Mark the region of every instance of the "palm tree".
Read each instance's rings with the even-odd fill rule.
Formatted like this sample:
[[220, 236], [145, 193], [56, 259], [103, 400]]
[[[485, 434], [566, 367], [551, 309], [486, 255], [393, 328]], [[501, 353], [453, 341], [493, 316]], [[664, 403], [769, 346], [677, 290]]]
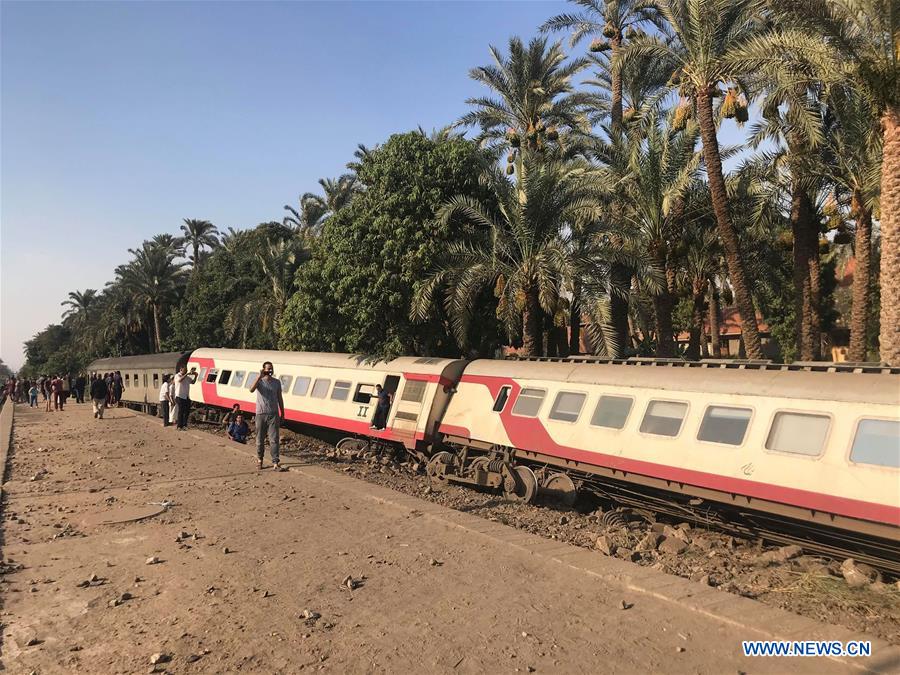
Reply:
[[[525, 170], [516, 185], [496, 169], [486, 171], [483, 180], [491, 186], [498, 205], [496, 212], [484, 204], [465, 196], [457, 196], [443, 206], [436, 216], [443, 222], [459, 219], [474, 230], [469, 240], [451, 245], [446, 260], [416, 292], [411, 313], [414, 319], [424, 320], [432, 309], [436, 293], [442, 288], [446, 289], [444, 305], [450, 316], [452, 329], [459, 345], [466, 346], [469, 325], [479, 294], [492, 287], [498, 300], [497, 314], [504, 322], [511, 335], [523, 334], [523, 352], [536, 356], [542, 352], [544, 314], [556, 315], [566, 280], [572, 273], [573, 265], [565, 234], [571, 224], [593, 219], [601, 193], [597, 181], [586, 171], [573, 169], [558, 162], [527, 158]], [[520, 192], [525, 194], [525, 201], [519, 198]], [[591, 256], [582, 254], [585, 262]]]
[[665, 36], [638, 35], [622, 48], [621, 57], [613, 66], [614, 72], [623, 68], [633, 58], [662, 59], [677, 65], [673, 75], [673, 84], [678, 84], [683, 99], [680, 115], [695, 114], [699, 123], [703, 154], [718, 232], [724, 251], [736, 305], [742, 320], [742, 333], [748, 358], [763, 358], [754, 302], [737, 232], [731, 216], [717, 133], [717, 126], [713, 100], [721, 94], [720, 85], [729, 86], [729, 91], [722, 101], [731, 108], [730, 114], [739, 109], [742, 116], [747, 108], [739, 96], [739, 91], [747, 92], [742, 80], [747, 73], [745, 48], [762, 32], [763, 6], [761, 0], [660, 0], [657, 6], [659, 14], [665, 21]]
[[[590, 46], [590, 51], [595, 53], [591, 60], [597, 65], [609, 93], [609, 110], [613, 132], [620, 130], [623, 122], [623, 82], [627, 81], [622, 72], [613, 70], [609, 65], [616, 59], [627, 37], [632, 38], [640, 35], [640, 27], [654, 18], [655, 12], [651, 3], [640, 0], [572, 0], [585, 10], [579, 13], [558, 15], [546, 21], [540, 28], [541, 32], [562, 31], [571, 31], [570, 44], [573, 48], [585, 37], [597, 36]], [[630, 78], [630, 82], [638, 82], [643, 78]], [[648, 68], [653, 69], [659, 66], [655, 63]]]
[[257, 252], [257, 258], [261, 266], [264, 282], [251, 297], [240, 299], [229, 308], [225, 323], [226, 332], [230, 338], [240, 331], [242, 348], [246, 346], [248, 336], [253, 329], [258, 329], [265, 333], [277, 336], [280, 321], [287, 303], [295, 289], [295, 278], [297, 270], [309, 257], [307, 250], [302, 247], [301, 240], [296, 238], [288, 241], [280, 240], [272, 242]]
[[[638, 0], [573, 0], [584, 10], [576, 14], [561, 14], [550, 19], [541, 26], [541, 31], [571, 31], [570, 44], [574, 48], [584, 37], [595, 37], [590, 46], [589, 60], [595, 70], [595, 75], [584, 83], [598, 90], [590, 95], [591, 123], [603, 123], [609, 116], [610, 123], [606, 133], [610, 139], [624, 132], [623, 120], [633, 118], [651, 96], [667, 83], [671, 68], [664, 60], [633, 61], [625, 70], [614, 70], [611, 66], [627, 39], [640, 35], [640, 27], [654, 18], [655, 12], [649, 3]], [[628, 291], [616, 292], [610, 288], [610, 308], [612, 325], [618, 337], [616, 341], [620, 350], [625, 350], [628, 342]], [[627, 289], [633, 272], [620, 265], [614, 265], [610, 275], [618, 289]], [[613, 221], [621, 210], [614, 207], [610, 210]], [[624, 104], [628, 106], [629, 115], [624, 115]], [[616, 353], [617, 358], [625, 353]]]
[[184, 255], [184, 240], [168, 233], [162, 233], [154, 236], [148, 243], [163, 250], [174, 258], [180, 257]]
[[628, 220], [655, 268], [665, 279], [652, 295], [657, 327], [657, 357], [675, 357], [675, 339], [672, 317], [675, 301], [677, 268], [674, 261], [675, 245], [681, 238], [683, 228], [689, 217], [685, 207], [689, 191], [699, 185], [700, 155], [694, 150], [698, 136], [696, 124], [690, 124], [682, 131], [671, 124], [675, 113], [670, 112], [666, 124], [661, 124], [656, 114], [650, 114], [643, 128], [645, 133], [633, 137], [630, 150], [630, 173], [627, 183], [627, 201], [622, 215]]
[[[850, 202], [850, 215], [855, 222], [854, 251], [856, 265], [853, 276], [850, 328], [850, 344], [848, 360], [858, 362], [865, 361], [867, 356], [867, 328], [870, 309], [870, 293], [872, 282], [872, 228], [873, 212], [877, 206], [881, 164], [881, 133], [868, 101], [850, 91], [850, 96], [837, 95], [831, 98], [831, 108], [836, 116], [836, 126], [826, 137], [833, 163], [826, 166], [829, 171], [827, 177]], [[839, 231], [835, 238], [849, 235]]]
[[764, 153], [764, 162], [774, 168], [769, 182], [785, 193], [793, 241], [793, 272], [796, 324], [795, 335], [796, 349], [801, 361], [815, 361], [821, 358], [822, 327], [819, 246], [820, 227], [816, 217], [815, 196], [822, 188], [822, 173], [826, 161], [822, 153], [827, 113], [820, 88], [783, 86], [777, 80], [772, 83], [772, 91], [763, 104], [763, 119], [753, 126], [752, 141], [755, 146], [765, 141], [774, 141], [780, 148], [773, 153]]
[[191, 247], [193, 254], [191, 258], [193, 271], [199, 268], [201, 256], [200, 257], [201, 250], [205, 247], [212, 249], [219, 245], [218, 232], [217, 228], [209, 221], [196, 219], [184, 219], [184, 224], [180, 226], [184, 235], [183, 242]]
[[777, 67], [788, 61], [799, 66], [797, 76], [802, 80], [811, 70], [815, 78], [830, 86], [844, 86], [855, 90], [866, 99], [876, 117], [880, 118], [883, 152], [881, 163], [881, 224], [882, 242], [881, 271], [881, 328], [880, 345], [881, 359], [891, 364], [900, 364], [900, 65], [900, 33], [896, 0], [782, 0], [776, 8], [791, 19], [794, 28], [776, 33], [768, 40], [759, 42], [754, 53], [758, 63]]
[[162, 340], [161, 321], [164, 307], [175, 303], [179, 292], [183, 285], [183, 263], [175, 263], [173, 254], [169, 251], [146, 242], [140, 249], [128, 249], [134, 259], [127, 264], [118, 266], [115, 271], [117, 281], [134, 299], [136, 303], [147, 308], [152, 316], [153, 323], [154, 349], [159, 352]]
[[477, 141], [499, 152], [509, 150], [507, 173], [513, 173], [516, 157], [524, 154], [545, 153], [567, 142], [564, 136], [570, 136], [569, 142], [588, 137], [589, 125], [584, 107], [591, 98], [587, 93], [573, 91], [572, 77], [586, 67], [588, 62], [584, 57], [567, 61], [560, 43], [548, 44], [545, 38], [533, 38], [526, 48], [520, 38], [514, 37], [509, 40], [509, 57], [504, 57], [495, 46], [490, 48], [495, 64], [471, 69], [470, 77], [491, 89], [498, 96], [469, 98], [466, 103], [476, 108], [459, 119], [455, 126], [480, 127]]
[[[683, 236], [686, 250], [679, 275], [681, 282], [690, 288], [692, 307], [689, 343], [686, 353], [687, 358], [697, 360], [707, 352], [704, 330], [704, 310], [707, 294], [710, 294], [709, 303], [711, 312], [715, 311], [713, 293], [715, 278], [721, 269], [721, 255], [716, 235], [711, 223], [704, 223], [697, 221], [688, 227]], [[710, 321], [711, 334], [717, 321], [717, 315], [716, 320]], [[716, 326], [715, 343], [718, 338], [718, 327]]]
[[67, 307], [63, 314], [63, 319], [73, 328], [85, 325], [89, 319], [89, 314], [93, 309], [97, 302], [98, 298], [98, 292], [94, 289], [87, 289], [83, 292], [77, 291], [67, 293], [69, 298], [60, 304]]
[[361, 188], [356, 174], [345, 174], [336, 179], [322, 179], [318, 181], [324, 192], [324, 197], [310, 192], [303, 194], [300, 198], [300, 209], [298, 210], [288, 205], [283, 206], [291, 215], [284, 218], [284, 224], [295, 228], [299, 233], [317, 233], [326, 220], [339, 210], [348, 204], [352, 198]]

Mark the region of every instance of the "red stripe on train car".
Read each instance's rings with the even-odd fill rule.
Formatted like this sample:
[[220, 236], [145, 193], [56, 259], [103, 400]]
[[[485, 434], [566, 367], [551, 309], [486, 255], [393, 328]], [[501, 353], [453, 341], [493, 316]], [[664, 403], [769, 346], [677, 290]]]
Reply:
[[[464, 374], [460, 382], [485, 385], [495, 401], [501, 386], [510, 386], [512, 395], [500, 417], [507, 435], [514, 446], [523, 450], [537, 451], [561, 458], [666, 480], [708, 488], [727, 493], [748, 496], [807, 509], [893, 525], [900, 526], [900, 508], [837, 496], [816, 493], [805, 490], [775, 485], [639, 460], [631, 459], [564, 446], [555, 442], [539, 419], [513, 416], [511, 411], [520, 389], [519, 383], [508, 377], [468, 375]], [[474, 439], [466, 428], [441, 425], [441, 431]]]

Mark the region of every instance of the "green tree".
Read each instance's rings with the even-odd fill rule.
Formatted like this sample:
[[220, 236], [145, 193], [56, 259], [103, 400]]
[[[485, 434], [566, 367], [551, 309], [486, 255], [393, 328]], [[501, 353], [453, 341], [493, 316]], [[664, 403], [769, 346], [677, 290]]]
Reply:
[[572, 77], [589, 64], [584, 57], [567, 60], [560, 43], [548, 44], [546, 38], [533, 38], [526, 47], [519, 37], [512, 37], [509, 42], [509, 57], [504, 56], [495, 46], [490, 48], [495, 64], [471, 69], [470, 77], [490, 88], [497, 97], [477, 97], [468, 99], [466, 103], [475, 108], [457, 121], [458, 126], [479, 127], [480, 132], [476, 140], [500, 153], [509, 149], [507, 173], [514, 172], [516, 158], [531, 153], [542, 154], [588, 134], [589, 128], [585, 107], [590, 98], [587, 93], [574, 91]]
[[756, 43], [753, 55], [759, 67], [781, 69], [785, 63], [796, 67], [795, 74], [800, 82], [819, 81], [830, 87], [845, 87], [855, 90], [864, 97], [881, 124], [882, 144], [880, 199], [882, 244], [881, 267], [881, 331], [880, 348], [882, 360], [892, 364], [900, 363], [900, 30], [898, 24], [900, 13], [894, 0], [785, 0], [772, 7], [790, 20], [790, 26]]
[[525, 158], [526, 170], [517, 185], [494, 169], [486, 173], [483, 182], [490, 186], [496, 206], [460, 194], [446, 203], [437, 214], [441, 223], [449, 223], [459, 219], [468, 224], [471, 234], [466, 240], [453, 243], [438, 263], [427, 283], [420, 287], [413, 304], [413, 316], [422, 321], [435, 307], [435, 296], [444, 288], [446, 297], [442, 304], [450, 313], [453, 331], [459, 344], [465, 346], [472, 321], [485, 290], [493, 290], [498, 299], [497, 313], [511, 335], [521, 331], [525, 355], [543, 354], [543, 315], [557, 315], [566, 280], [574, 276], [582, 277], [583, 269], [592, 257], [592, 252], [578, 250], [578, 259], [572, 260], [570, 243], [573, 224], [593, 221], [603, 194], [597, 179], [588, 172], [557, 162]]
[[315, 234], [320, 230], [325, 220], [349, 203], [352, 198], [359, 190], [359, 185], [355, 174], [345, 174], [336, 179], [320, 179], [319, 183], [323, 190], [323, 196], [307, 192], [300, 197], [299, 210], [287, 205], [283, 208], [291, 214], [283, 219], [284, 224], [295, 228], [300, 234]]
[[700, 157], [695, 150], [698, 134], [697, 125], [689, 124], [683, 131], [672, 124], [672, 112], [664, 124], [651, 112], [643, 128], [644, 134], [632, 136], [630, 145], [629, 176], [625, 184], [627, 197], [623, 212], [642, 247], [647, 252], [654, 267], [662, 277], [662, 282], [652, 296], [657, 331], [657, 357], [675, 357], [675, 337], [672, 315], [676, 302], [676, 276], [678, 272], [675, 247], [682, 238], [683, 230], [689, 217], [686, 207], [689, 191], [699, 185]]
[[191, 260], [194, 271], [201, 265], [201, 251], [205, 248], [213, 249], [219, 245], [218, 232], [217, 228], [209, 221], [197, 219], [184, 219], [184, 224], [180, 227], [184, 235], [182, 239], [185, 245], [189, 246], [192, 252]]
[[[878, 204], [881, 162], [881, 133], [869, 102], [851, 91], [849, 96], [839, 95], [832, 98], [832, 108], [836, 116], [836, 125], [826, 139], [834, 162], [826, 167], [830, 169], [828, 177], [845, 199], [849, 197], [850, 215], [854, 222], [854, 239], [853, 246], [856, 263], [853, 278], [848, 361], [867, 361], [867, 336], [871, 313], [871, 292], [873, 284], [872, 216]], [[836, 241], [844, 234], [839, 231], [835, 237]]]
[[[757, 0], [661, 0], [657, 5], [660, 16], [665, 22], [665, 35], [640, 35], [622, 48], [621, 57], [613, 66], [614, 72], [624, 67], [630, 59], [657, 59], [676, 64], [673, 79], [685, 100], [678, 115], [695, 114], [699, 124], [704, 159], [718, 232], [723, 248], [737, 307], [742, 319], [742, 333], [748, 358], [763, 357], [754, 303], [744, 257], [730, 207], [718, 140], [714, 98], [724, 95], [723, 100], [732, 110], [745, 109], [738, 92], [748, 93], [742, 79], [748, 74], [747, 48], [763, 31], [763, 5]], [[729, 87], [727, 94], [721, 91], [720, 84]]]
[[[363, 190], [326, 222], [313, 249], [311, 261], [300, 268], [297, 291], [289, 301], [280, 328], [281, 349], [347, 351], [387, 357], [405, 354], [454, 355], [460, 354], [449, 335], [449, 320], [441, 313], [422, 324], [409, 320], [410, 301], [434, 260], [446, 255], [447, 245], [463, 236], [463, 226], [456, 222], [440, 222], [434, 215], [441, 205], [458, 193], [486, 200], [491, 196], [478, 180], [486, 161], [484, 152], [471, 142], [457, 137], [433, 141], [416, 132], [393, 135], [386, 143], [359, 156], [357, 171]], [[484, 353], [491, 353], [499, 336], [488, 298], [484, 321], [477, 326], [479, 333], [469, 341]]]
[[182, 263], [175, 263], [173, 253], [146, 241], [140, 249], [128, 249], [134, 258], [127, 264], [118, 266], [115, 271], [117, 281], [124, 290], [128, 292], [137, 303], [147, 308], [153, 323], [154, 350], [159, 352], [162, 342], [162, 325], [164, 321], [164, 309], [174, 306], [178, 299], [180, 291], [184, 283]]

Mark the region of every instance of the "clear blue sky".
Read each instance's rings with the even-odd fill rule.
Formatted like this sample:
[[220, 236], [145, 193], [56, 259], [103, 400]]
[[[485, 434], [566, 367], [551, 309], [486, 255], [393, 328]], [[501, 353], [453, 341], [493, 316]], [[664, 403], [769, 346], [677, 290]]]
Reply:
[[22, 343], [50, 323], [57, 322], [68, 290], [103, 287], [131, 248], [159, 232], [177, 232], [183, 218], [207, 218], [223, 230], [283, 218], [283, 205], [316, 188], [319, 177], [340, 175], [358, 143], [374, 145], [397, 131], [445, 126], [466, 111], [465, 98], [485, 92], [467, 77], [469, 68], [490, 62], [489, 44], [504, 47], [511, 34], [529, 38], [546, 18], [572, 7], [564, 2], [61, 2], [3, 1], [0, 5], [0, 173], [0, 357], [15, 369], [23, 363]]

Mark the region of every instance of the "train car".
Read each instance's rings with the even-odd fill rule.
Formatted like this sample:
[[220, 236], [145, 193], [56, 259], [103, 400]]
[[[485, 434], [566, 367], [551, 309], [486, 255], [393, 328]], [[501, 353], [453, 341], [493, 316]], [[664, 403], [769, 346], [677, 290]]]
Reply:
[[[691, 368], [581, 363], [477, 360], [468, 364], [439, 427], [446, 448], [429, 462], [428, 471], [436, 485], [450, 481], [502, 487], [512, 496], [530, 500], [548, 478], [565, 487], [573, 474], [628, 499], [640, 487], [668, 497], [681, 492], [683, 505], [705, 501], [900, 542], [900, 376], [892, 373], [806, 372], [766, 366], [753, 369]], [[543, 481], [524, 465], [546, 468]]]
[[[403, 445], [407, 449], [422, 452], [430, 445], [454, 387], [466, 363], [457, 359], [402, 357], [386, 362], [371, 363], [358, 356], [345, 354], [217, 349], [198, 349], [189, 356], [188, 367], [196, 370], [198, 376], [191, 388], [192, 401], [229, 409], [235, 402], [248, 412], [255, 411], [255, 396], [249, 389], [259, 376], [262, 363], [270, 360], [282, 384], [286, 418], [291, 421]], [[371, 429], [375, 407], [373, 399], [376, 384], [381, 384], [394, 398], [385, 429]]]
[[155, 413], [158, 402], [158, 395], [163, 374], [173, 374], [186, 362], [191, 352], [171, 352], [165, 353], [105, 358], [96, 360], [88, 366], [89, 373], [101, 375], [112, 372], [121, 372], [124, 388], [121, 400], [124, 403], [138, 407], [147, 412]]

